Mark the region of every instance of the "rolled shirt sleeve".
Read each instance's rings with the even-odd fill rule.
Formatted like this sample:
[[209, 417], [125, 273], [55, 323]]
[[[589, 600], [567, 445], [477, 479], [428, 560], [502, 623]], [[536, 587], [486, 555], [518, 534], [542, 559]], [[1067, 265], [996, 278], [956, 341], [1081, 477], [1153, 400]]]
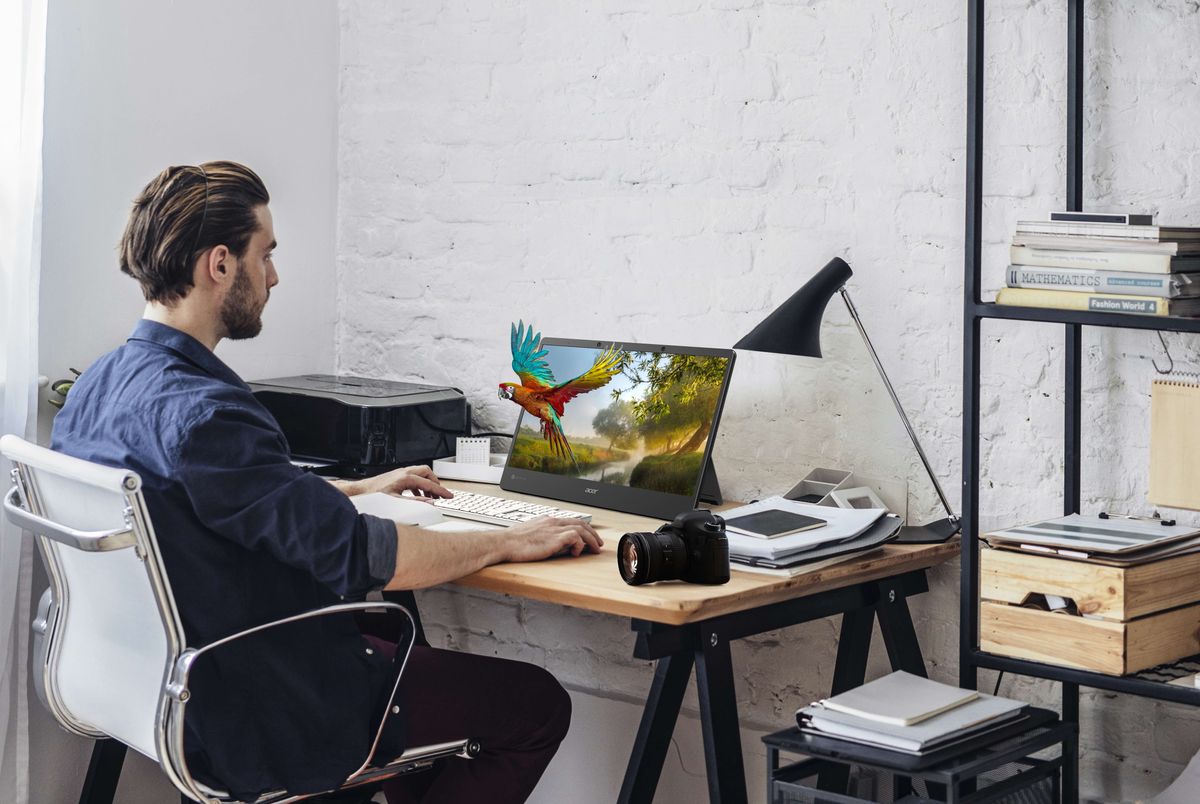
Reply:
[[367, 539], [368, 565], [370, 574], [375, 583], [375, 589], [382, 589], [395, 575], [398, 548], [396, 524], [389, 520], [366, 514], [361, 514], [367, 525]]
[[344, 598], [359, 598], [389, 582], [395, 572], [396, 532], [393, 522], [358, 513], [346, 495], [324, 479], [291, 464], [287, 443], [275, 422], [259, 408], [237, 405], [217, 405], [205, 411], [183, 430], [176, 463], [179, 478], [200, 521], [214, 533], [249, 549], [268, 553], [280, 562], [308, 573], [334, 593]]

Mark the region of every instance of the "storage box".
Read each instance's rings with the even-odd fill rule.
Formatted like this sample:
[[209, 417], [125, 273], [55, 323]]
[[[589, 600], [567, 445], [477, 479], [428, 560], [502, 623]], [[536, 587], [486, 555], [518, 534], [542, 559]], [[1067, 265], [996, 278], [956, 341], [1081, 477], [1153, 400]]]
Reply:
[[788, 499], [804, 501], [822, 505], [836, 505], [829, 495], [836, 489], [851, 488], [850, 482], [853, 475], [850, 471], [822, 468], [814, 468], [803, 479], [783, 496]]
[[838, 503], [831, 497], [834, 490], [845, 490], [865, 486], [876, 492], [891, 512], [906, 519], [908, 515], [908, 487], [906, 481], [893, 478], [879, 478], [867, 476], [855, 471], [820, 468], [815, 468], [783, 495], [787, 499], [808, 501], [830, 507], [837, 507]]
[[[1121, 676], [1199, 653], [1200, 651], [1200, 554], [1185, 555], [1123, 568], [1015, 551], [984, 548], [980, 550], [980, 649], [1001, 655]], [[1072, 600], [1079, 614], [1045, 611], [1023, 605], [1048, 594]]]

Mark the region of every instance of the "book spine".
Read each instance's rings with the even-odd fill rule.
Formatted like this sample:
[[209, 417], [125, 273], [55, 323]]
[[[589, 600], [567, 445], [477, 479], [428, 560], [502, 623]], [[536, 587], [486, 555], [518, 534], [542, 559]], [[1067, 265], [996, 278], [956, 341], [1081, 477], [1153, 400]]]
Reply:
[[1191, 241], [1183, 245], [1175, 242], [1159, 242], [1141, 239], [1103, 238], [1081, 237], [1063, 234], [1033, 234], [1018, 232], [1014, 235], [1012, 245], [1059, 251], [1114, 252], [1178, 256], [1182, 254], [1200, 254], [1200, 243]]
[[1009, 267], [1007, 274], [1007, 286], [1021, 288], [1042, 288], [1054, 290], [1170, 298], [1180, 296], [1180, 285], [1168, 274], [1150, 274], [1142, 273], [1014, 265]]
[[[1029, 246], [1011, 246], [1010, 251], [1010, 262], [1016, 266], [1031, 266], [1076, 269], [1092, 269], [1146, 273], [1167, 273], [1187, 268], [1181, 263], [1173, 262], [1170, 255], [1131, 252], [1069, 251]], [[1194, 260], [1196, 270], [1200, 270], [1200, 260]]]
[[1106, 312], [1163, 316], [1169, 315], [1169, 304], [1167, 300], [1141, 297], [1027, 288], [1010, 288], [1000, 289], [995, 302], [1004, 305], [1097, 312]]
[[1060, 211], [1050, 213], [1049, 221], [1060, 221], [1090, 223], [1101, 223], [1131, 225], [1153, 225], [1153, 215], [1146, 214], [1107, 213]]

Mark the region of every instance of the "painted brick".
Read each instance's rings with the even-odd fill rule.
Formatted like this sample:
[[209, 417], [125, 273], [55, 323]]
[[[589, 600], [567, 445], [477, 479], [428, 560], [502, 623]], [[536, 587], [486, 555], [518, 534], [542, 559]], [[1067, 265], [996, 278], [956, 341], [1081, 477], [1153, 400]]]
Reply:
[[[549, 335], [730, 345], [835, 254], [852, 262], [855, 300], [951, 499], [956, 501], [961, 453], [961, 319], [965, 162], [965, 7], [959, 0], [893, 0], [871, 5], [814, 0], [642, 0], [397, 2], [340, 0], [342, 66], [339, 125], [338, 370], [460, 385], [472, 399], [481, 429], [511, 428], [516, 410], [494, 396], [495, 382], [509, 378], [508, 324], [522, 317]], [[783, 491], [813, 466], [843, 466], [908, 481], [912, 518], [934, 517], [940, 508], [845, 311], [833, 303], [825, 317], [822, 361], [741, 354], [714, 453], [727, 495], [746, 498]], [[1200, 11], [1194, 3], [1115, 1], [1089, 8], [1085, 196], [1089, 207], [1156, 212], [1164, 223], [1199, 224], [1196, 72], [1200, 71]], [[1065, 5], [1049, 0], [995, 0], [987, 10], [983, 284], [989, 294], [1001, 285], [1013, 225], [1064, 205]], [[1062, 341], [1058, 329], [993, 322], [984, 326], [982, 526], [995, 527], [1061, 511]], [[434, 643], [539, 662], [576, 689], [628, 701], [645, 694], [652, 669], [631, 657], [627, 622], [463, 590], [431, 590], [420, 596]], [[1146, 512], [1146, 394], [1162, 349], [1153, 333], [1087, 331], [1084, 342], [1084, 507]], [[1083, 793], [1104, 800], [1147, 797], [1163, 787], [1194, 749], [1195, 710], [1088, 692], [1083, 695]], [[746, 728], [779, 728], [801, 703], [822, 695], [832, 674], [837, 622], [825, 621], [764, 635], [736, 646], [737, 692]], [[930, 593], [913, 602], [914, 618], [933, 676], [952, 681], [958, 673], [958, 567], [955, 561], [932, 573]], [[1057, 685], [1006, 675], [1002, 693], [1057, 707]], [[1179, 367], [1200, 368], [1193, 339], [1167, 338]]]

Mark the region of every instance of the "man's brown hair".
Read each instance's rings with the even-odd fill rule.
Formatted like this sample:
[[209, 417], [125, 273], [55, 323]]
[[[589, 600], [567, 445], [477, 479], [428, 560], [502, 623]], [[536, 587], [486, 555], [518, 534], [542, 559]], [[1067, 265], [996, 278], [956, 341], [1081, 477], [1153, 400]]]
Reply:
[[269, 203], [269, 195], [260, 177], [243, 165], [227, 161], [214, 161], [195, 166], [172, 166], [164, 170], [144, 188], [135, 201], [119, 246], [121, 270], [139, 282], [146, 300], [170, 305], [186, 296], [193, 285], [193, 271], [196, 261], [203, 252], [217, 245], [225, 245], [235, 257], [241, 257], [258, 225], [255, 207]]

